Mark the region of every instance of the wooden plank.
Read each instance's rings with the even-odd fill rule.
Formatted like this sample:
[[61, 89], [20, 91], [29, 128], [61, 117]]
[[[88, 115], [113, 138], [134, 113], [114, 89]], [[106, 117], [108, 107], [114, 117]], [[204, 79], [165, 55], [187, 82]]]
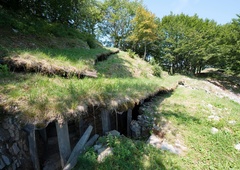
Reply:
[[108, 114], [110, 114], [108, 110], [102, 110], [101, 113], [102, 124], [102, 128], [103, 134], [104, 134], [109, 131], [111, 130], [110, 117], [110, 115]]
[[35, 126], [31, 124], [30, 124], [26, 126], [25, 129], [28, 133], [28, 134], [29, 150], [30, 154], [33, 164], [34, 169], [36, 170], [40, 170], [40, 166], [39, 162], [38, 153], [36, 142], [35, 131]]
[[56, 127], [58, 140], [59, 152], [60, 152], [61, 164], [62, 168], [64, 168], [65, 164], [66, 164], [71, 152], [70, 140], [69, 139], [68, 123], [66, 122], [61, 123], [57, 122], [56, 123]]
[[74, 148], [68, 160], [66, 165], [63, 170], [71, 170], [77, 163], [77, 159], [79, 155], [80, 154], [81, 154], [84, 148], [84, 146], [89, 138], [90, 135], [92, 131], [93, 127], [90, 125], [85, 132]]
[[132, 109], [128, 109], [127, 116], [127, 136], [131, 137], [129, 136], [131, 136], [131, 131], [130, 127], [132, 119]]

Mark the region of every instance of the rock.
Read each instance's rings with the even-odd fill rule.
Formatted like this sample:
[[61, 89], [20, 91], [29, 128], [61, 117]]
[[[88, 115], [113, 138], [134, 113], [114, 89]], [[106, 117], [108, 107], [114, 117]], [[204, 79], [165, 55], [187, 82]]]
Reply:
[[16, 29], [12, 28], [12, 29], [14, 33], [18, 33], [19, 31]]
[[141, 128], [137, 121], [133, 120], [131, 123], [130, 128], [132, 132], [132, 137], [135, 138], [139, 138], [141, 134]]
[[98, 150], [99, 155], [98, 156], [97, 160], [99, 161], [97, 162], [102, 162], [104, 159], [105, 158], [108, 156], [113, 154], [112, 150], [114, 150], [112, 148], [108, 147], [106, 148], [102, 148]]
[[218, 133], [219, 130], [217, 128], [213, 127], [212, 126], [211, 133], [214, 134]]
[[0, 170], [2, 170], [5, 166], [5, 164], [1, 158], [0, 159]]
[[116, 136], [120, 136], [120, 132], [117, 131], [117, 130], [113, 130], [105, 133], [108, 135]]
[[239, 152], [240, 151], [240, 143], [235, 145], [235, 150], [236, 148]]
[[3, 155], [2, 154], [2, 158], [4, 162], [6, 165], [10, 165], [11, 161], [10, 160], [7, 156]]
[[98, 145], [94, 145], [94, 151], [96, 151], [100, 149], [101, 147], [102, 149], [102, 144], [96, 144]]
[[162, 140], [155, 135], [153, 133], [149, 138], [147, 142], [148, 143], [153, 146], [157, 148], [160, 148], [161, 146]]
[[208, 116], [208, 119], [213, 119], [211, 120], [219, 121], [220, 119], [220, 117], [215, 115], [210, 115], [212, 116]]
[[164, 141], [163, 143], [162, 141], [162, 144], [160, 148], [160, 149], [168, 151], [175, 154], [179, 154], [179, 150], [175, 148], [170, 144], [168, 144], [168, 143]]
[[17, 143], [14, 143], [12, 147], [13, 151], [13, 152], [16, 156], [20, 151], [19, 147], [18, 147]]
[[8, 130], [12, 139], [13, 138], [15, 137], [14, 131], [11, 129]]
[[236, 124], [236, 121], [234, 120], [230, 120], [232, 121], [228, 121], [229, 124], [234, 125]]
[[209, 104], [208, 105], [207, 104], [208, 108], [213, 108], [213, 105]]
[[6, 130], [5, 130], [1, 128], [0, 129], [0, 141], [5, 141], [9, 139], [9, 135]]
[[5, 121], [4, 123], [2, 123], [3, 128], [6, 130], [10, 127], [8, 125]]
[[15, 141], [18, 141], [19, 139], [19, 130], [15, 130]]

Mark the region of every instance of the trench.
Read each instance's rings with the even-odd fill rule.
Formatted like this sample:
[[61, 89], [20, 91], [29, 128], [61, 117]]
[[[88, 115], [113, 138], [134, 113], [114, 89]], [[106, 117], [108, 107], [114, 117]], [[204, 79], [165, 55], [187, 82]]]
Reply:
[[[103, 118], [103, 111], [96, 107], [92, 107], [88, 109], [88, 114], [82, 115], [80, 119], [67, 121], [68, 132], [71, 150], [72, 151], [74, 147], [79, 140], [83, 135], [88, 126], [92, 124], [93, 128], [90, 137], [96, 134], [101, 135], [99, 136], [105, 135], [106, 129], [106, 124], [108, 124], [107, 131], [116, 130], [122, 135], [126, 136], [130, 138], [134, 136], [129, 126], [131, 122], [135, 120], [137, 121], [140, 114], [140, 108], [151, 101], [154, 97], [168, 93], [171, 93], [173, 91], [163, 90], [145, 99], [138, 103], [135, 103], [134, 107], [125, 111], [120, 113], [113, 111], [107, 111], [107, 116], [108, 117]], [[48, 170], [49, 169], [62, 169], [60, 158], [61, 155], [59, 151], [59, 145], [58, 136], [56, 128], [56, 122], [50, 122], [46, 128], [39, 130], [35, 130], [35, 134], [37, 150], [37, 155], [40, 169]], [[130, 110], [131, 115], [129, 118], [129, 110]], [[106, 121], [105, 118], [109, 121], [109, 125]], [[147, 132], [147, 135], [150, 135], [149, 132]]]

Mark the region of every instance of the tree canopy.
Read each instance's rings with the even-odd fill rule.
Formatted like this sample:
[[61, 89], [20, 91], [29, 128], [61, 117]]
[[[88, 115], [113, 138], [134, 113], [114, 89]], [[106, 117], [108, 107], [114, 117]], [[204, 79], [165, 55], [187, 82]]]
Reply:
[[207, 19], [203, 20], [196, 15], [190, 16], [183, 14], [177, 15], [171, 14], [162, 18], [158, 18], [144, 7], [141, 0], [106, 0], [102, 1], [96, 0], [43, 0], [1, 0], [0, 7], [13, 12], [39, 17], [51, 23], [58, 23], [77, 29], [81, 32], [92, 37], [96, 37], [100, 41], [109, 46], [113, 46], [125, 50], [130, 49], [142, 56], [151, 55], [163, 68], [167, 70], [172, 74], [176, 72], [187, 73], [199, 73], [203, 68], [210, 67], [216, 67], [228, 70], [238, 74], [240, 73], [240, 15], [227, 24], [222, 25], [218, 25], [215, 21]]

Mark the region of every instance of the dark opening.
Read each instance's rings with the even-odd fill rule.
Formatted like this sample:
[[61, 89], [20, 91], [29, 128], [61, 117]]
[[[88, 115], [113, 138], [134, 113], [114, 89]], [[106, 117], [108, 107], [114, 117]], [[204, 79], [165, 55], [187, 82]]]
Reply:
[[117, 114], [118, 118], [118, 131], [121, 132], [119, 133], [124, 135], [127, 136], [127, 112], [123, 112], [122, 114]]
[[138, 118], [139, 113], [139, 109], [141, 105], [139, 104], [135, 104], [135, 106], [132, 111], [132, 120], [137, 120]]

